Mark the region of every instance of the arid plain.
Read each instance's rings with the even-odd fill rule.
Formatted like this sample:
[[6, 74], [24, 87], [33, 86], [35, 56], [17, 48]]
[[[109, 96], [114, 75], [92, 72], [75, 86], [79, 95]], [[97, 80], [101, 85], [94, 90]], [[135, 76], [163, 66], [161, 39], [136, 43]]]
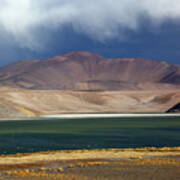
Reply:
[[163, 90], [149, 91], [94, 91], [90, 92], [82, 91], [69, 91], [47, 90], [13, 90], [10, 89], [6, 90], [0, 90], [0, 116], [2, 119], [5, 118], [36, 117], [42, 115], [52, 114], [73, 113], [133, 113], [138, 112], [142, 113], [153, 112], [165, 112], [172, 107], [180, 102], [180, 91], [176, 90], [169, 90], [161, 91]]

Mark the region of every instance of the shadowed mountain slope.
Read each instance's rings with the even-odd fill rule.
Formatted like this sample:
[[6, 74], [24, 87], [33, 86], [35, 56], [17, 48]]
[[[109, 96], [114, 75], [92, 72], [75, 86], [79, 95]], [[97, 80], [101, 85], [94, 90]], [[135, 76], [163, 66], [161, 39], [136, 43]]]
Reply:
[[51, 58], [43, 60], [29, 60], [17, 62], [4, 67], [0, 68], [0, 85], [2, 86], [27, 89], [58, 90], [92, 90], [90, 91], [99, 90], [131, 90], [168, 89], [180, 89], [180, 66], [176, 65], [171, 65], [165, 62], [155, 61], [139, 58], [106, 59], [98, 55], [85, 52], [73, 52], [65, 55], [58, 56]]
[[180, 113], [180, 103], [177, 104], [168, 110], [167, 113]]

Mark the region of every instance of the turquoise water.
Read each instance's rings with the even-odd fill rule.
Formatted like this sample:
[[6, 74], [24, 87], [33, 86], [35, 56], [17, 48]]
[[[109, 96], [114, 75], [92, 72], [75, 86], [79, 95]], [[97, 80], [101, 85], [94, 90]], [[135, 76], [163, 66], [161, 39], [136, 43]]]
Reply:
[[55, 119], [43, 120], [9, 121], [0, 121], [0, 154], [9, 154], [30, 152], [45, 151], [55, 150], [74, 149], [86, 149], [109, 148], [124, 148], [147, 147], [180, 146], [180, 118], [178, 117], [144, 118], [143, 117], [139, 118], [109, 118], [87, 119]]

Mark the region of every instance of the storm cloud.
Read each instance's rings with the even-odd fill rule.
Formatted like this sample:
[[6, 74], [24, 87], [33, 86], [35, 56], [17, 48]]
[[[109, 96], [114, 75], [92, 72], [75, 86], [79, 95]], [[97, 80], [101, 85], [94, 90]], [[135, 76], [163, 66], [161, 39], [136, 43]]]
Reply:
[[[0, 0], [0, 19], [1, 35], [7, 38], [11, 38], [14, 42], [18, 42], [19, 46], [31, 48], [43, 47], [45, 40], [49, 38], [45, 30], [61, 29], [68, 24], [72, 27], [74, 31], [85, 34], [98, 41], [103, 41], [109, 39], [118, 37], [119, 39], [123, 39], [125, 35], [122, 29], [128, 29], [133, 31], [137, 31], [140, 25], [140, 21], [143, 16], [148, 17], [150, 20], [152, 25], [158, 26], [167, 20], [178, 20], [180, 17], [180, 4], [178, 0], [137, 0], [123, 0], [119, 1], [109, 0], [52, 0], [51, 1], [45, 0]], [[42, 37], [43, 32], [46, 36]]]

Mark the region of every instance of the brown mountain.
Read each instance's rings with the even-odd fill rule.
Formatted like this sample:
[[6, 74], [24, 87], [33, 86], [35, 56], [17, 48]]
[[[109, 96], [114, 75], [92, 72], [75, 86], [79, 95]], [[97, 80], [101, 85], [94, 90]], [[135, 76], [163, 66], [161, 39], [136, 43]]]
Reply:
[[30, 60], [22, 61], [11, 64], [4, 67], [0, 68], [0, 85], [8, 87], [31, 89], [40, 89], [47, 90], [45, 89], [76, 90], [139, 90], [160, 89], [164, 88], [169, 89], [180, 89], [180, 66], [176, 65], [171, 65], [165, 62], [155, 61], [139, 58], [106, 59], [98, 55], [85, 52], [73, 52], [65, 55], [55, 57], [43, 60]]

